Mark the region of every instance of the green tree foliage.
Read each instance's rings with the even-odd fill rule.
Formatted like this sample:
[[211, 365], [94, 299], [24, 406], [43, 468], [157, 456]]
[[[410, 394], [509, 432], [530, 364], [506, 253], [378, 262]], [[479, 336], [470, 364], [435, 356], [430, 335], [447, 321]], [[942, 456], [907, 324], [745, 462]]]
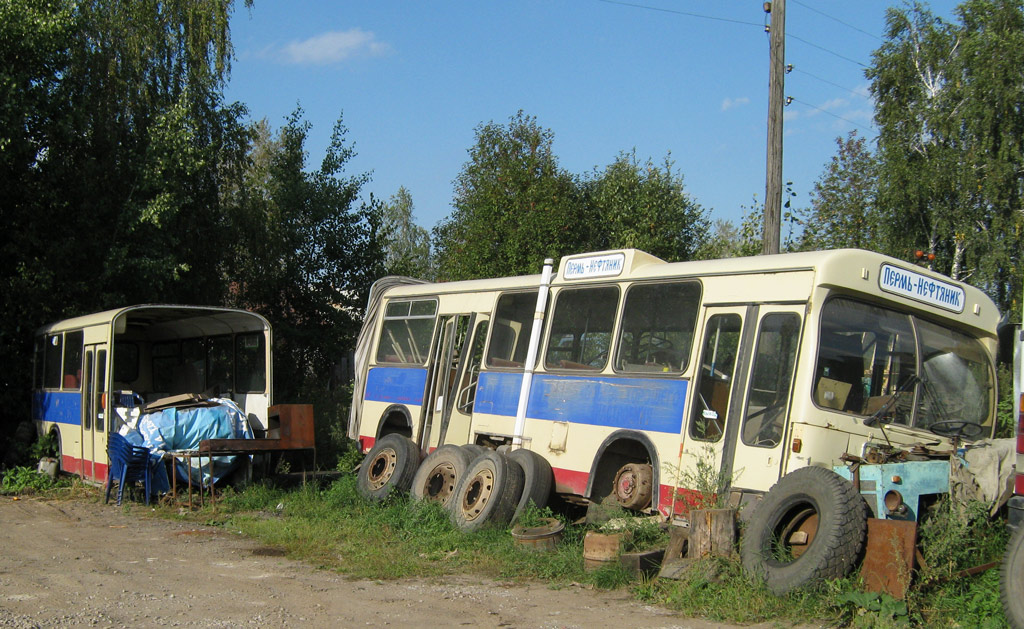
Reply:
[[469, 159], [455, 182], [454, 212], [434, 229], [434, 242], [439, 276], [447, 280], [538, 273], [544, 258], [612, 248], [636, 247], [672, 261], [691, 259], [707, 236], [708, 222], [703, 209], [685, 192], [682, 175], [673, 170], [671, 159], [656, 167], [650, 160], [640, 162], [633, 153], [622, 153], [608, 167], [584, 179], [561, 169], [552, 150], [553, 133], [520, 111], [505, 125], [490, 123], [478, 127]]
[[544, 259], [586, 249], [592, 225], [584, 206], [576, 179], [560, 167], [552, 150], [553, 132], [539, 126], [536, 119], [521, 112], [511, 117], [507, 126], [492, 122], [476, 127], [476, 144], [469, 149], [469, 159], [455, 181], [453, 213], [434, 228], [434, 244], [439, 278], [449, 280], [537, 273]]
[[234, 224], [238, 225], [230, 259], [226, 261], [227, 277], [231, 278], [230, 304], [262, 313], [273, 324], [275, 336], [275, 391], [279, 399], [296, 399], [318, 387], [330, 388], [338, 383], [329, 380], [333, 365], [353, 345], [361, 323], [360, 315], [373, 280], [383, 274], [382, 249], [379, 237], [381, 208], [375, 201], [360, 202], [361, 187], [369, 180], [367, 174], [344, 176], [344, 167], [354, 154], [351, 146], [345, 143], [346, 130], [339, 119], [322, 165], [312, 172], [307, 171], [305, 143], [311, 127], [296, 110], [274, 138], [265, 121], [254, 126], [254, 140], [241, 184], [226, 190], [234, 205]]
[[388, 274], [409, 276], [426, 279], [432, 279], [433, 275], [430, 246], [430, 233], [415, 223], [413, 212], [414, 207], [412, 196], [403, 185], [383, 208], [381, 233], [385, 249], [385, 266]]
[[1024, 75], [1019, 71], [1024, 63], [1024, 4], [1014, 0], [969, 0], [957, 7], [957, 25], [934, 17], [926, 7], [916, 3], [888, 11], [886, 37], [867, 73], [877, 103], [876, 118], [879, 126], [878, 217], [891, 228], [882, 250], [902, 258], [916, 248], [936, 254], [935, 269], [985, 288], [1004, 309], [1021, 289], [1021, 238], [1024, 227], [1021, 198], [1024, 181]]
[[321, 168], [307, 173], [303, 148], [309, 129], [297, 112], [275, 138], [265, 125], [244, 125], [245, 107], [224, 102], [222, 94], [232, 54], [228, 26], [234, 0], [170, 0], [156, 3], [115, 0], [0, 0], [0, 213], [6, 233], [0, 248], [0, 355], [6, 367], [0, 379], [0, 429], [29, 418], [32, 332], [39, 326], [65, 317], [131, 304], [148, 302], [243, 305], [265, 313], [275, 327], [279, 400], [297, 399], [303, 386], [329, 382], [331, 367], [350, 343], [371, 280], [381, 272], [378, 203], [357, 200], [366, 176], [345, 177], [340, 173], [352, 154], [339, 123]]
[[667, 157], [661, 166], [655, 166], [651, 160], [639, 163], [634, 152], [620, 154], [615, 161], [602, 172], [596, 173], [586, 186], [588, 206], [596, 213], [597, 220], [590, 249], [637, 248], [669, 261], [692, 260], [697, 249], [707, 238], [709, 226], [704, 210], [685, 192], [682, 175], [673, 169], [673, 162]]
[[831, 160], [821, 178], [815, 183], [811, 198], [811, 207], [803, 219], [804, 230], [800, 238], [800, 248], [804, 250], [829, 249], [848, 247], [867, 249], [876, 249], [883, 241], [884, 225], [880, 224], [875, 198], [877, 187], [877, 162], [867, 146], [865, 139], [852, 132], [845, 138], [836, 138], [837, 153]]
[[43, 323], [66, 316], [139, 301], [214, 302], [223, 287], [215, 253], [228, 234], [219, 213], [217, 187], [223, 164], [239, 152], [239, 107], [223, 107], [220, 94], [231, 53], [227, 27], [233, 1], [216, 0], [127, 3], [115, 0], [3, 0], [0, 4], [0, 188], [5, 194], [0, 206], [5, 232], [0, 268], [3, 302], [0, 326], [0, 352], [7, 366], [0, 395], [0, 412], [7, 423], [27, 418], [28, 363], [32, 329]]

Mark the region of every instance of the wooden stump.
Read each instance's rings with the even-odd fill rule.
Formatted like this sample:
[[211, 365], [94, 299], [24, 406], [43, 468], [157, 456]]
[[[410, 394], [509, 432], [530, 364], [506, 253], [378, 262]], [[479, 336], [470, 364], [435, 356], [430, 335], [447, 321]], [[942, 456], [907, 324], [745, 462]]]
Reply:
[[710, 509], [691, 512], [687, 557], [694, 559], [710, 556], [728, 556], [733, 553], [736, 539], [736, 509]]

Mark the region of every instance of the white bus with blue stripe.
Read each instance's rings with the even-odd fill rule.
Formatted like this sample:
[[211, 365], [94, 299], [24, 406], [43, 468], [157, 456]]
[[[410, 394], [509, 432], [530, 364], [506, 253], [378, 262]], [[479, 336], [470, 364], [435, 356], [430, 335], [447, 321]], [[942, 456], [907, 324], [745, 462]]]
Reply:
[[[892, 486], [897, 475], [859, 482], [868, 464], [906, 462], [897, 452], [939, 460], [952, 449], [993, 435], [996, 402], [995, 367], [997, 308], [982, 291], [911, 263], [862, 250], [839, 250], [669, 264], [641, 251], [626, 249], [563, 257], [548, 284], [544, 275], [445, 283], [402, 282], [391, 278], [374, 289], [356, 358], [357, 380], [348, 434], [366, 451], [392, 432], [413, 441], [423, 456], [446, 443], [529, 449], [551, 464], [555, 492], [578, 502], [618, 501], [621, 505], [671, 518], [683, 515], [701, 499], [691, 481], [703, 470], [713, 469], [734, 504], [758, 499], [783, 478], [803, 468], [819, 468], [859, 490], [874, 517], [915, 520], [920, 502], [946, 490], [924, 471], [919, 486]], [[817, 516], [804, 514], [794, 539], [812, 539]], [[536, 341], [535, 362], [528, 365], [530, 341]]]
[[117, 429], [146, 403], [177, 394], [199, 393], [232, 398], [246, 413], [254, 431], [267, 430], [267, 409], [272, 403], [271, 325], [260, 315], [242, 310], [199, 306], [150, 304], [132, 306], [68, 319], [38, 329], [35, 336], [32, 416], [39, 435], [52, 435], [58, 450], [60, 469], [98, 482], [107, 479], [107, 433]]

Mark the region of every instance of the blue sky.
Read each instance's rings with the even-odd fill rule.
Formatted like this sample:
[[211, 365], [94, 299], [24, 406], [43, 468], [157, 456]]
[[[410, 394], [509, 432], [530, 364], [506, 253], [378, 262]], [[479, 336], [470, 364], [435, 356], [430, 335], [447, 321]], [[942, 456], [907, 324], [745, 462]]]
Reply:
[[[554, 132], [554, 150], [562, 167], [578, 175], [605, 168], [623, 150], [660, 163], [669, 152], [691, 196], [716, 218], [739, 222], [745, 207], [764, 197], [768, 69], [768, 44], [762, 0], [641, 0], [625, 3], [603, 0], [489, 1], [354, 1], [256, 0], [253, 10], [237, 9], [231, 25], [236, 56], [226, 96], [248, 105], [252, 119], [266, 118], [276, 129], [299, 104], [313, 127], [307, 144], [310, 166], [319, 166], [335, 122], [341, 114], [358, 155], [350, 162], [347, 173], [371, 172], [372, 182], [363, 189], [387, 200], [403, 185], [412, 193], [417, 222], [428, 229], [451, 212], [452, 183], [467, 159], [477, 125], [491, 121], [504, 123], [520, 109]], [[795, 68], [786, 78], [786, 94], [794, 100], [785, 110], [784, 179], [792, 181], [798, 207], [807, 204], [814, 184], [835, 152], [835, 138], [855, 129], [868, 138], [875, 137], [864, 69], [881, 40], [887, 1], [787, 0], [786, 61]], [[930, 2], [935, 14], [950, 19], [956, 2]]]

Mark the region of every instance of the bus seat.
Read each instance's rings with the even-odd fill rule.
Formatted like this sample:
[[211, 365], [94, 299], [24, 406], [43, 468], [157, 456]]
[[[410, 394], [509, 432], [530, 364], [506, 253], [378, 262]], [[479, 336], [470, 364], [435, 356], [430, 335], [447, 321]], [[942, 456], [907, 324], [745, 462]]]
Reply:
[[63, 380], [63, 389], [75, 389], [79, 388], [79, 379], [77, 375], [71, 374], [65, 374]]

